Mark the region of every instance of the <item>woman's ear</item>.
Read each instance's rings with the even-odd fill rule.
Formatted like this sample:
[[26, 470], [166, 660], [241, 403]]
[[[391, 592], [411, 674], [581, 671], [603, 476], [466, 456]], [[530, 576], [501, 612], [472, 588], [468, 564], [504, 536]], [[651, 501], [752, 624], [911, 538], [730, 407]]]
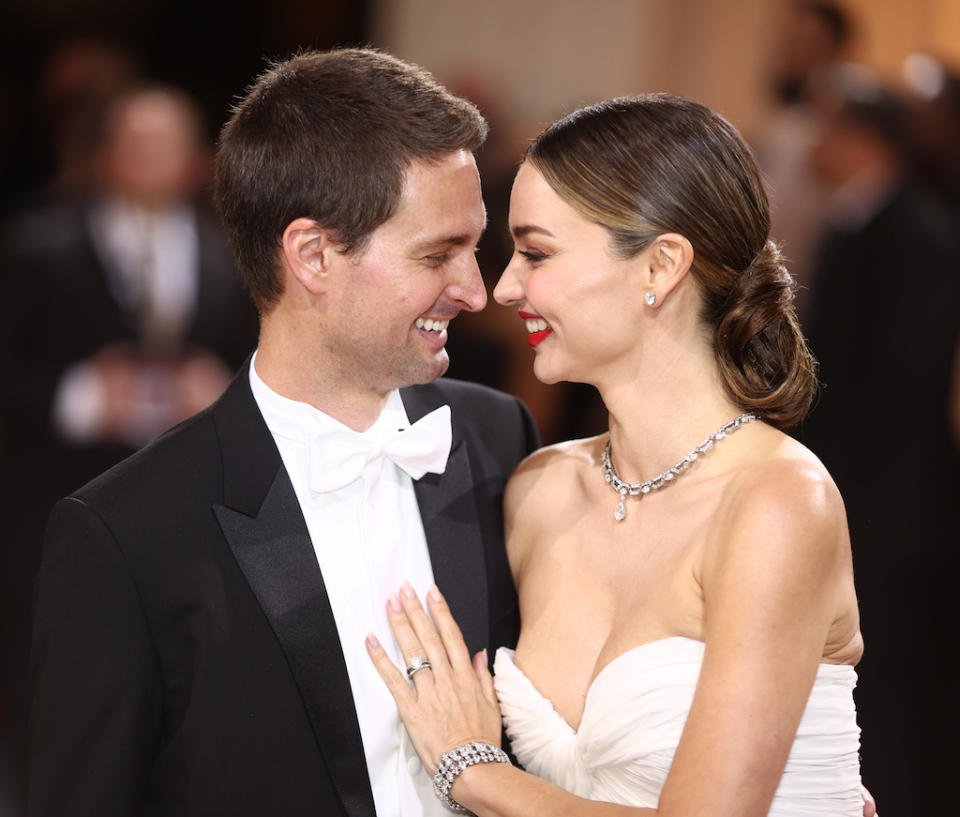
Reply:
[[332, 264], [337, 253], [337, 246], [328, 232], [313, 220], [306, 218], [297, 218], [289, 224], [283, 232], [281, 242], [282, 258], [285, 266], [296, 281], [311, 294], [320, 295], [327, 289]]
[[658, 308], [686, 275], [693, 263], [694, 253], [691, 243], [682, 235], [674, 233], [666, 233], [657, 237], [644, 254], [644, 272], [645, 302], [652, 308]]

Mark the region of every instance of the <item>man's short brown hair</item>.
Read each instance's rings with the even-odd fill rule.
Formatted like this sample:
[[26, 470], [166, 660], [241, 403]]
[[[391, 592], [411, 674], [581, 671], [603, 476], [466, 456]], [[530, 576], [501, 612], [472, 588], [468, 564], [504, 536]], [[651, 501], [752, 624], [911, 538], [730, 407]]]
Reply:
[[474, 105], [451, 94], [424, 69], [373, 49], [339, 49], [325, 52], [305, 52], [269, 66], [238, 103], [222, 131], [216, 162], [215, 200], [243, 278], [260, 312], [268, 311], [284, 290], [277, 271], [281, 234], [294, 219], [305, 216], [330, 231], [346, 253], [361, 249], [368, 236], [394, 213], [402, 194], [405, 170], [411, 161], [438, 159], [457, 150], [477, 151], [485, 139], [488, 126]]

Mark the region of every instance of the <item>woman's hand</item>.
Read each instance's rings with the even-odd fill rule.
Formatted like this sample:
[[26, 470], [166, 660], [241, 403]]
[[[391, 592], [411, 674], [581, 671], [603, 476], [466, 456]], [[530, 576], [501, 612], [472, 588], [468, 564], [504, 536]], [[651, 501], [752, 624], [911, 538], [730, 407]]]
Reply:
[[501, 718], [492, 678], [487, 668], [485, 649], [471, 660], [460, 630], [439, 590], [434, 585], [427, 594], [430, 619], [409, 583], [405, 583], [398, 594], [391, 596], [387, 604], [388, 619], [408, 668], [414, 658], [426, 659], [431, 667], [413, 672], [410, 682], [402, 671], [398, 670], [373, 634], [367, 635], [366, 646], [371, 659], [395, 700], [414, 747], [425, 767], [433, 774], [443, 753], [474, 740], [500, 746]]

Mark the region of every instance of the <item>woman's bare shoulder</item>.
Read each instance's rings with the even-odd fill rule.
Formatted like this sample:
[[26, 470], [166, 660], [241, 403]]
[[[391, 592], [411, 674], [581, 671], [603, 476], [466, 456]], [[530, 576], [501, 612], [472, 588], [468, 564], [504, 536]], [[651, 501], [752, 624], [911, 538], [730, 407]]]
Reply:
[[740, 562], [747, 555], [754, 565], [769, 564], [775, 559], [794, 558], [835, 565], [850, 551], [843, 501], [832, 477], [817, 457], [798, 441], [779, 431], [769, 428], [744, 455], [728, 479], [711, 534], [715, 547], [712, 554], [722, 562], [730, 560]]
[[551, 538], [556, 530], [563, 528], [571, 517], [579, 517], [586, 499], [584, 484], [586, 475], [597, 469], [605, 435], [598, 437], [568, 441], [540, 449], [523, 460], [509, 479], [504, 496], [504, 508], [508, 551], [511, 561], [525, 553], [544, 537]]
[[786, 514], [798, 513], [804, 516], [812, 513], [819, 517], [831, 518], [843, 514], [842, 499], [834, 481], [820, 460], [799, 441], [776, 429], [768, 428], [742, 461], [742, 465], [729, 483], [730, 498], [736, 501], [734, 507], [742, 511], [769, 509], [771, 503]]
[[533, 490], [540, 491], [546, 488], [561, 490], [567, 489], [588, 469], [597, 467], [605, 435], [567, 441], [542, 448], [527, 456], [517, 467], [510, 478], [507, 489], [508, 493], [523, 495]]
[[765, 616], [786, 628], [807, 620], [822, 639], [824, 626], [828, 629], [820, 660], [856, 664], [862, 646], [852, 574], [850, 544], [842, 498], [830, 474], [817, 457], [796, 440], [772, 429], [746, 454], [731, 475], [706, 548], [700, 576], [706, 598], [715, 600], [714, 618], [725, 604], [766, 610]]

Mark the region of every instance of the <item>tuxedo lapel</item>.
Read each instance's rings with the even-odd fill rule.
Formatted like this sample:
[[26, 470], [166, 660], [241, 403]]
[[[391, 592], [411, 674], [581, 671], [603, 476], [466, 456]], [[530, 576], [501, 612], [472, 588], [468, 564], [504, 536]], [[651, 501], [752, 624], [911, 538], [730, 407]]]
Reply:
[[290, 479], [250, 391], [246, 365], [214, 411], [224, 458], [224, 503], [213, 508], [227, 542], [279, 640], [299, 690], [318, 743], [346, 813], [353, 817], [375, 817], [374, 805], [349, 680], [330, 603], [303, 516]]
[[[443, 474], [428, 473], [414, 484], [435, 580], [462, 631], [469, 649], [473, 652], [486, 647], [489, 641], [487, 573], [469, 454], [470, 442], [453, 417], [453, 436], [450, 456]], [[443, 396], [435, 386], [403, 389], [401, 394], [411, 424], [444, 403]]]

